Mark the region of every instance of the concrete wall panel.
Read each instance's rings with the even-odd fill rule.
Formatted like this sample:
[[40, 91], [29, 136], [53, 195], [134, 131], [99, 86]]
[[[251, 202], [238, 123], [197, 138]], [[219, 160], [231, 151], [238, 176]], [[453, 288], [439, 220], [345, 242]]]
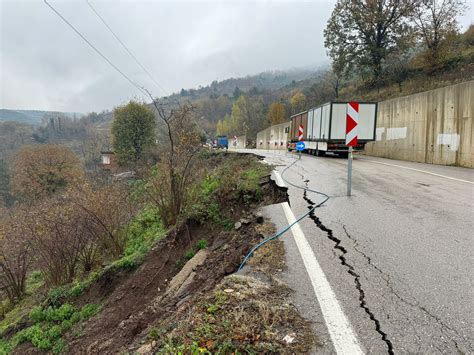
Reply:
[[257, 133], [257, 140], [256, 144], [258, 149], [286, 150], [287, 145], [288, 133], [290, 130], [290, 122], [287, 122], [272, 126], [271, 126]]
[[447, 165], [456, 165], [468, 167], [473, 167], [474, 144], [473, 139], [474, 93], [474, 80], [463, 83], [421, 93], [380, 102], [378, 107], [377, 140], [366, 145], [366, 153], [370, 155], [419, 162]]

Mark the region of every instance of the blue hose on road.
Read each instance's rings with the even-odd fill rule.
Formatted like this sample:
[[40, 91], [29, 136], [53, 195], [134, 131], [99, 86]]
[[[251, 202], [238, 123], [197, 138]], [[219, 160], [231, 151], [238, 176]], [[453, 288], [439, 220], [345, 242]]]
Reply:
[[252, 248], [248, 254], [247, 254], [237, 270], [240, 271], [244, 266], [248, 260], [253, 254], [255, 251], [270, 241], [277, 238], [282, 235], [289, 230], [296, 224], [312, 213], [315, 209], [319, 207], [329, 200], [330, 197], [326, 194], [322, 192], [314, 190], [304, 186], [300, 186], [292, 183], [285, 179], [284, 175], [286, 171], [298, 162], [298, 160], [296, 160], [289, 165], [282, 171], [281, 176], [284, 181], [289, 185], [302, 190], [312, 192], [323, 196], [326, 198], [322, 202], [318, 204], [313, 207], [307, 212], [301, 216], [295, 221], [275, 234], [267, 238]]

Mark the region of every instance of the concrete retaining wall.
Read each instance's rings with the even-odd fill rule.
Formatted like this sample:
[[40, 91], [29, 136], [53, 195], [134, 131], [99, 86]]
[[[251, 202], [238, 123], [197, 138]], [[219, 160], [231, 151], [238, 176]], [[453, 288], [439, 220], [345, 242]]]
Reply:
[[365, 148], [366, 154], [376, 156], [411, 161], [447, 165], [457, 165], [467, 167], [474, 167], [473, 117], [474, 113], [474, 81], [471, 81], [417, 94], [385, 101], [379, 102], [376, 133], [376, 141], [367, 144]]
[[290, 127], [290, 122], [287, 122], [272, 126], [271, 126], [257, 133], [256, 148], [259, 149], [285, 150], [286, 150], [288, 134], [288, 131]]
[[245, 149], [247, 144], [246, 135], [242, 135], [244, 136], [239, 136], [235, 141], [234, 137], [229, 137], [229, 149]]

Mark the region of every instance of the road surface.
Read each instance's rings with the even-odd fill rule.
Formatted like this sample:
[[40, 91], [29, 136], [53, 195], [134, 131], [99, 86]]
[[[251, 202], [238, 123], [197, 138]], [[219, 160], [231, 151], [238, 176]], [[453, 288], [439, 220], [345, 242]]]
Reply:
[[[474, 353], [474, 254], [474, 170], [470, 169], [414, 163], [363, 156], [354, 158], [352, 196], [346, 197], [347, 161], [339, 158], [302, 155], [301, 159], [283, 174], [283, 178], [295, 184], [309, 187], [325, 193], [331, 198], [312, 215], [297, 223], [310, 251], [301, 250], [295, 230], [284, 235], [288, 266], [285, 279], [296, 292], [294, 301], [302, 314], [314, 321], [314, 327], [323, 346], [321, 352], [344, 352], [344, 345], [352, 346], [350, 337], [345, 337], [344, 316], [354, 333], [361, 351], [368, 353]], [[322, 196], [289, 186], [289, 204], [296, 219], [322, 200]], [[259, 151], [253, 151], [262, 156], [280, 172], [297, 158], [294, 153]], [[282, 204], [267, 207], [265, 212], [280, 229], [288, 224], [289, 218]], [[318, 271], [307, 267], [310, 263], [303, 261], [305, 253], [313, 255], [321, 269], [323, 280], [314, 284]], [[342, 319], [329, 319], [330, 310], [332, 294], [343, 311]], [[319, 300], [317, 290], [326, 278], [331, 291], [319, 290]]]

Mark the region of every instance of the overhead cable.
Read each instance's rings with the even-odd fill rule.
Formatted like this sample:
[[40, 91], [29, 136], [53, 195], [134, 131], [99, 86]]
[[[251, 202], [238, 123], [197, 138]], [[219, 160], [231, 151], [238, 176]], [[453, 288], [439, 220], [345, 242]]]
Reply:
[[85, 0], [90, 8], [106, 27], [114, 37], [121, 45], [134, 60], [137, 64], [147, 75], [155, 84], [165, 95], [168, 95], [167, 90], [163, 88], [163, 86], [159, 84], [159, 83], [144, 66], [131, 51], [118, 36], [112, 29], [109, 25], [96, 9], [89, 0]]
[[52, 11], [58, 16], [79, 36], [100, 56], [111, 66], [119, 73], [128, 81], [138, 90], [144, 95], [148, 96], [148, 94], [135, 82], [122, 71], [109, 59], [98, 49], [78, 30], [74, 26], [57, 10], [46, 0], [43, 0], [46, 5], [51, 8]]

